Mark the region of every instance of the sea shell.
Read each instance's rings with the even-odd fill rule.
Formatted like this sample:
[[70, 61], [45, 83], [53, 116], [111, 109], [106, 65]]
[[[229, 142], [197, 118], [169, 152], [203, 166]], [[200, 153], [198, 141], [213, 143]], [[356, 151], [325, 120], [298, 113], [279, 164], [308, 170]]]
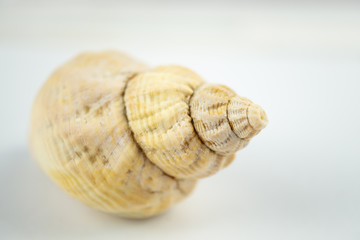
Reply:
[[82, 53], [55, 71], [40, 90], [33, 105], [31, 121], [30, 146], [34, 157], [40, 166], [62, 189], [82, 202], [97, 209], [127, 217], [141, 218], [158, 214], [190, 194], [198, 179], [211, 175], [230, 164], [236, 151], [246, 146], [251, 138], [267, 125], [266, 113], [260, 107], [249, 100], [238, 96], [230, 89], [221, 85], [210, 85], [191, 70], [178, 66], [164, 66], [151, 69], [142, 63], [116, 51], [108, 51], [97, 53]]

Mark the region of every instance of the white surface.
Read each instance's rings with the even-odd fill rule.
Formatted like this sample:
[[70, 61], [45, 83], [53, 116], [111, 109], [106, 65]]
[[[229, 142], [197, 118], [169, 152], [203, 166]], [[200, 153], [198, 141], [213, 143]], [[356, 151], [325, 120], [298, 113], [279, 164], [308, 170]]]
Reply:
[[[91, 3], [69, 1], [55, 4], [42, 1], [29, 2], [23, 1], [0, 1], [0, 107], [1, 111], [0, 138], [0, 239], [255, 239], [360, 239], [360, 127], [359, 98], [360, 80], [360, 6], [343, 1], [330, 5], [312, 3], [287, 5], [281, 4], [236, 4], [230, 1], [217, 4], [208, 3], [188, 4], [134, 2], [131, 6], [124, 3], [95, 1]], [[40, 171], [29, 155], [26, 140], [32, 101], [39, 87], [56, 67], [83, 50], [100, 50], [109, 48], [123, 50], [153, 65], [176, 63], [190, 67], [210, 82], [225, 84], [262, 106], [267, 112], [270, 122], [267, 128], [245, 149], [239, 152], [234, 163], [216, 175], [201, 181], [192, 196], [175, 206], [163, 215], [143, 221], [126, 220], [101, 213], [84, 206], [66, 195]]]

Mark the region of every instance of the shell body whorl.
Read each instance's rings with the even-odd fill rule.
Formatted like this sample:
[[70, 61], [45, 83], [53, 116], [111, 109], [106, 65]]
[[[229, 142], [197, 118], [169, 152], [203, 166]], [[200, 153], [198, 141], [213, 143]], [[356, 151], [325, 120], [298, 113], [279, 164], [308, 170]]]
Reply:
[[234, 92], [226, 87], [206, 84], [203, 79], [189, 69], [177, 66], [167, 66], [151, 69], [119, 52], [109, 51], [100, 53], [85, 53], [78, 56], [54, 72], [41, 89], [34, 102], [31, 119], [30, 146], [36, 160], [44, 171], [61, 187], [71, 195], [88, 205], [101, 210], [129, 217], [146, 217], [160, 213], [189, 194], [195, 186], [197, 179], [213, 174], [233, 161], [235, 151], [246, 146], [252, 136], [256, 135], [266, 124], [266, 115], [259, 107], [248, 100], [237, 96]]

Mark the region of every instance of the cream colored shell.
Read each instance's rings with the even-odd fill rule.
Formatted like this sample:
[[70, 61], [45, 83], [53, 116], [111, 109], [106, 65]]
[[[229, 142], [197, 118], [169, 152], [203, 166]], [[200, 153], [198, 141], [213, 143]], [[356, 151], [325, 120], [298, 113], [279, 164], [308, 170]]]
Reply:
[[32, 153], [43, 170], [62, 188], [68, 193], [88, 205], [104, 211], [128, 217], [146, 217], [160, 213], [189, 194], [195, 186], [197, 180], [215, 173], [233, 160], [236, 151], [246, 146], [251, 138], [264, 128], [267, 122], [266, 115], [262, 109], [247, 99], [239, 97], [231, 90], [224, 86], [207, 84], [196, 74], [187, 68], [176, 66], [165, 66], [151, 69], [121, 53], [113, 51], [96, 53], [83, 53], [56, 70], [41, 89], [35, 100], [32, 111], [30, 142]]

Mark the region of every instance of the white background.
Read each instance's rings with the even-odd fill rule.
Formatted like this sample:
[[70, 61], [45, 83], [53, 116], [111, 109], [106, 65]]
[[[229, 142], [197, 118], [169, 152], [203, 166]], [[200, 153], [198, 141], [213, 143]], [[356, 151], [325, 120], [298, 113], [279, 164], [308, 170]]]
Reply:
[[[131, 3], [115, 1], [31, 1], [0, 1], [0, 107], [1, 111], [0, 144], [0, 239], [273, 239], [352, 239], [360, 239], [360, 96], [360, 5], [344, 1], [322, 2], [318, 1], [272, 2], [201, 1], [195, 2], [135, 1]], [[126, 220], [90, 209], [63, 193], [35, 164], [27, 150], [27, 136], [31, 104], [38, 89], [54, 69], [81, 51], [108, 49], [122, 50], [154, 66], [164, 64], [181, 64], [194, 70], [210, 82], [228, 85], [240, 95], [249, 98], [266, 110], [270, 122], [267, 128], [245, 149], [239, 152], [234, 163], [214, 176], [201, 180], [193, 194], [161, 216], [145, 220]]]

